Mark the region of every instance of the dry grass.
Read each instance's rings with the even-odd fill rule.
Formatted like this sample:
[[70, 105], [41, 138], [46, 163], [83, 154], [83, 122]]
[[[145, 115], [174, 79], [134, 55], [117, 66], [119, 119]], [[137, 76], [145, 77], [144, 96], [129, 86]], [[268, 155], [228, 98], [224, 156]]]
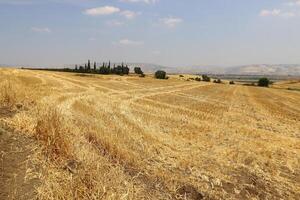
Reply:
[[59, 109], [56, 108], [54, 104], [50, 106], [43, 106], [39, 109], [38, 114], [38, 118], [35, 129], [35, 136], [37, 140], [43, 143], [45, 152], [55, 160], [59, 158], [68, 159], [72, 158], [72, 149], [69, 138], [70, 136], [70, 130], [65, 126], [66, 122]]
[[31, 93], [27, 101], [37, 102], [28, 106], [28, 110], [21, 111], [5, 121], [13, 127], [36, 137], [42, 145], [44, 154], [39, 158], [43, 162], [41, 179], [43, 184], [38, 188], [38, 199], [211, 199], [300, 199], [300, 192], [300, 138], [300, 93], [295, 91], [240, 86], [189, 81], [173, 76], [167, 81], [156, 80], [148, 76], [143, 79], [133, 76], [77, 76], [70, 73], [61, 73], [17, 70], [0, 71], [0, 78], [11, 75], [12, 84], [26, 87]]
[[299, 93], [300, 89], [300, 80], [290, 80], [286, 81], [281, 81], [276, 83], [271, 86], [274, 88], [281, 89], [285, 89], [293, 91], [298, 91]]
[[0, 105], [3, 107], [14, 108], [17, 102], [17, 92], [15, 88], [10, 80], [6, 80], [6, 81], [0, 83]]

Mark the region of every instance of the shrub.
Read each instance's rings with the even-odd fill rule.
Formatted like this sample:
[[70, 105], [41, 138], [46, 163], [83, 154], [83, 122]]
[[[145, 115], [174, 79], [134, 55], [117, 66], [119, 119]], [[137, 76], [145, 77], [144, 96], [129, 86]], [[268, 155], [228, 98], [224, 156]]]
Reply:
[[158, 79], [168, 79], [166, 76], [166, 72], [161, 70], [157, 71], [155, 73], [155, 78]]
[[230, 81], [229, 84], [232, 85], [236, 83], [234, 81]]
[[260, 78], [258, 81], [258, 86], [263, 87], [269, 87], [270, 82], [269, 79], [264, 77], [265, 78]]
[[179, 75], [179, 77], [185, 77], [183, 75]]
[[221, 79], [217, 79], [212, 82], [216, 83], [222, 83]]
[[195, 80], [196, 81], [201, 81], [201, 78], [200, 77], [196, 77]]
[[211, 81], [210, 77], [206, 75], [202, 75], [202, 80], [206, 82], [210, 82]]
[[135, 67], [134, 70], [135, 73], [138, 74], [143, 74], [143, 72], [140, 67]]

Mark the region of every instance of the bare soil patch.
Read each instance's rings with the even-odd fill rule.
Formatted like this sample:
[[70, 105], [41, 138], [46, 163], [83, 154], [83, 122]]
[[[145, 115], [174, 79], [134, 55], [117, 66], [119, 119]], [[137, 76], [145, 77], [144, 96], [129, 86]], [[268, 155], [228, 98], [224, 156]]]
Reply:
[[36, 199], [36, 188], [39, 184], [39, 179], [34, 176], [36, 170], [30, 158], [33, 153], [32, 145], [34, 141], [20, 134], [15, 134], [10, 130], [3, 129], [0, 125], [0, 200], [15, 199]]

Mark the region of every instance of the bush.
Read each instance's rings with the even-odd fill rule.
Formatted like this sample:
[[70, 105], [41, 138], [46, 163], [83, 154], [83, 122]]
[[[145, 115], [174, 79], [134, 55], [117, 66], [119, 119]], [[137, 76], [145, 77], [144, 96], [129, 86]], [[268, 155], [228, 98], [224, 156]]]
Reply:
[[200, 77], [196, 77], [195, 80], [196, 81], [201, 81], [201, 78]]
[[258, 81], [258, 86], [263, 87], [269, 87], [270, 82], [269, 79], [264, 77], [265, 78], [260, 78]]
[[140, 67], [135, 67], [134, 70], [135, 73], [138, 74], [143, 74], [143, 72]]
[[211, 81], [210, 77], [209, 77], [206, 75], [202, 75], [202, 80], [206, 82], [210, 82]]
[[234, 81], [230, 81], [229, 84], [232, 85], [236, 83]]
[[221, 79], [217, 79], [212, 82], [216, 83], [222, 83]]
[[161, 70], [157, 71], [155, 73], [155, 78], [158, 79], [167, 79], [166, 72]]
[[179, 77], [185, 77], [183, 75], [179, 75]]

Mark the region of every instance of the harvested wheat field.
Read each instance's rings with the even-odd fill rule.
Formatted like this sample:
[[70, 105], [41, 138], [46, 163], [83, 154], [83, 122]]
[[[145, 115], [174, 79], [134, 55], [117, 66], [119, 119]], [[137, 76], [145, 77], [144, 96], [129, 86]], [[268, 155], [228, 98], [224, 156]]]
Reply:
[[[1, 101], [0, 123], [2, 128], [7, 130], [17, 138], [31, 142], [31, 153], [26, 155], [31, 164], [26, 166], [24, 179], [33, 181], [31, 197], [36, 199], [300, 199], [300, 91], [283, 89], [250, 87], [238, 85], [218, 84], [182, 80], [174, 76], [167, 80], [156, 80], [149, 75], [142, 79], [136, 76], [93, 75], [13, 69], [0, 69]], [[23, 179], [19, 178], [20, 184], [6, 180], [10, 187], [5, 194], [0, 187], [0, 199], [8, 199], [14, 197], [24, 198], [20, 194]], [[3, 149], [1, 168], [9, 168], [8, 164], [3, 165], [5, 154]], [[8, 170], [2, 169], [6, 173], [14, 173]]]

